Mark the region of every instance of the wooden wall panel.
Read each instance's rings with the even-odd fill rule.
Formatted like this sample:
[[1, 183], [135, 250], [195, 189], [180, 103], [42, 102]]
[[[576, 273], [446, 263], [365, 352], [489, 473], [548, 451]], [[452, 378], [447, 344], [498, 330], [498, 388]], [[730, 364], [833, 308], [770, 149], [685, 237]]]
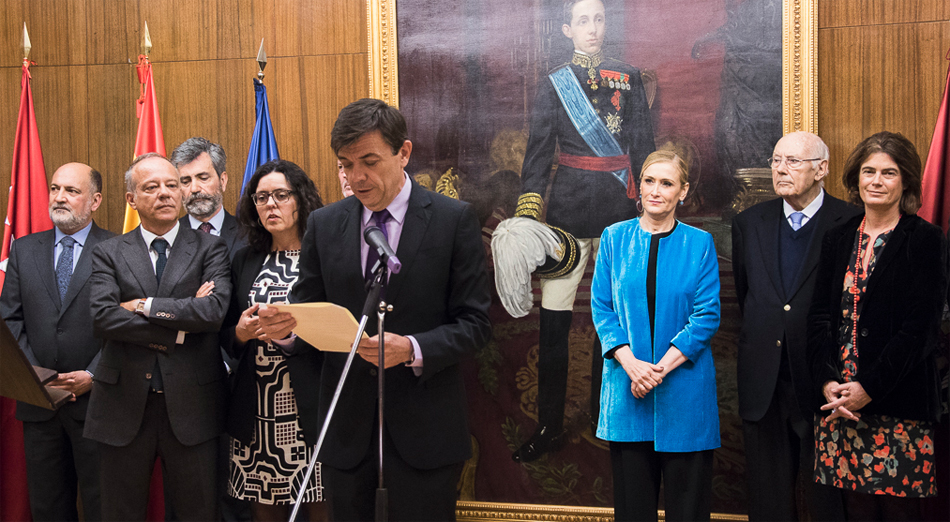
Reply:
[[902, 1], [880, 0], [840, 0], [819, 2], [818, 61], [818, 121], [819, 133], [831, 148], [830, 176], [825, 186], [831, 194], [841, 197], [845, 194], [841, 181], [841, 172], [848, 154], [865, 137], [883, 130], [902, 133], [916, 145], [923, 161], [927, 155], [946, 78], [948, 63], [945, 58], [950, 42], [950, 26], [944, 18], [937, 22], [932, 19], [950, 17], [950, 4], [939, 0]]
[[135, 69], [141, 41], [143, 21], [147, 20], [153, 44], [151, 58], [167, 154], [182, 141], [197, 134], [222, 144], [228, 156], [229, 182], [224, 203], [231, 210], [236, 204], [255, 118], [252, 79], [258, 70], [255, 59], [262, 37], [269, 59], [265, 72], [272, 118], [281, 155], [299, 164], [313, 177], [326, 203], [340, 199], [334, 158], [329, 149], [329, 131], [341, 107], [368, 94], [365, 4], [362, 0], [126, 0], [0, 0], [0, 147], [0, 214], [5, 216], [13, 143], [20, 91], [20, 41], [23, 21], [27, 23], [33, 45], [33, 86], [38, 124], [48, 176], [60, 165], [71, 160], [90, 163], [105, 175], [104, 203], [96, 215], [97, 223], [118, 232], [125, 212], [123, 173], [131, 161], [137, 123], [134, 104], [140, 93]]
[[818, 2], [819, 8], [819, 28], [878, 25], [883, 24], [946, 21], [950, 18], [950, 3], [945, 0], [822, 0]]

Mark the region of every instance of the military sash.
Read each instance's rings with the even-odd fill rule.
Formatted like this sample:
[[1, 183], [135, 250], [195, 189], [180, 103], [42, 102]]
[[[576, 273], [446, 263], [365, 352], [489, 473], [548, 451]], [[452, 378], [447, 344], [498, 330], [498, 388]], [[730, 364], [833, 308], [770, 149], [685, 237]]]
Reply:
[[[585, 142], [597, 157], [619, 156], [624, 154], [619, 144], [595, 110], [570, 67], [563, 67], [548, 75], [573, 125]], [[628, 169], [610, 172], [626, 189], [628, 185]]]

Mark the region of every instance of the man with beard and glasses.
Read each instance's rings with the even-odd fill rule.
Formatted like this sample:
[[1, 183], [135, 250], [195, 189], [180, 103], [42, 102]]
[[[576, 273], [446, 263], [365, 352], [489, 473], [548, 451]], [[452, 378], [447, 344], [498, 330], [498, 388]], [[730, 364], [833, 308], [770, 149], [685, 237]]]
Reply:
[[60, 375], [49, 384], [73, 393], [69, 402], [56, 411], [18, 402], [15, 417], [23, 422], [29, 496], [33, 520], [77, 520], [77, 486], [82, 499], [84, 518], [88, 521], [101, 520], [98, 445], [82, 436], [90, 390], [100, 356], [100, 341], [94, 338], [89, 312], [92, 247], [115, 235], [98, 227], [92, 220], [92, 214], [102, 202], [100, 173], [85, 164], [69, 163], [55, 171], [50, 187], [49, 212], [55, 228], [16, 239], [12, 244], [0, 301], [0, 312], [32, 364], [57, 371]]
[[[221, 146], [201, 137], [192, 137], [175, 148], [170, 157], [172, 164], [178, 169], [182, 201], [188, 214], [179, 219], [181, 226], [209, 233], [221, 237], [227, 246], [229, 260], [233, 260], [235, 253], [247, 244], [244, 237], [240, 237], [237, 219], [223, 208], [223, 200], [228, 180], [226, 169], [226, 154]], [[222, 519], [226, 521], [239, 521], [250, 520], [250, 511], [248, 506], [226, 494], [226, 480], [220, 487], [219, 496]], [[222, 437], [221, 472], [227, 474], [228, 448], [229, 439], [225, 433]], [[236, 368], [237, 360], [231, 358], [223, 348], [221, 354], [230, 374]], [[166, 501], [166, 520], [174, 521], [178, 518]]]
[[245, 239], [239, 237], [237, 219], [223, 208], [223, 201], [228, 179], [226, 169], [226, 156], [222, 147], [201, 137], [192, 137], [181, 144], [173, 151], [169, 161], [179, 170], [182, 199], [187, 215], [179, 219], [182, 226], [210, 233], [225, 240], [228, 251], [229, 259], [233, 259], [235, 252], [246, 245]]

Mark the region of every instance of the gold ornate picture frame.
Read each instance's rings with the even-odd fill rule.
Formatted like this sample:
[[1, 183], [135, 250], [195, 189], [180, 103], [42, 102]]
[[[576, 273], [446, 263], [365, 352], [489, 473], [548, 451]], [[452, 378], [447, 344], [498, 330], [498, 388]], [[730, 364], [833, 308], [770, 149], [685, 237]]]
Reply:
[[[799, 130], [817, 132], [817, 0], [782, 0], [782, 132], [786, 133]], [[395, 0], [367, 0], [369, 90], [371, 97], [381, 99], [392, 105], [400, 106], [398, 47]], [[561, 521], [608, 521], [613, 519], [612, 508], [567, 506], [544, 504], [525, 504], [459, 501], [457, 513], [460, 521], [546, 520]], [[713, 520], [746, 520], [744, 515], [714, 513]]]

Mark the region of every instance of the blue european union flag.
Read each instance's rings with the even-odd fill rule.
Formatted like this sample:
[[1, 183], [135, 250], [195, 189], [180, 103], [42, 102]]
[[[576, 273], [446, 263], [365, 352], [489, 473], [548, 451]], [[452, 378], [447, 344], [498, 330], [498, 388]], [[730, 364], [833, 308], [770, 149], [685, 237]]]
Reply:
[[257, 78], [253, 79], [256, 99], [256, 123], [253, 133], [244, 175], [241, 187], [241, 194], [245, 193], [244, 188], [259, 166], [271, 160], [279, 159], [279, 154], [269, 112], [266, 87]]

